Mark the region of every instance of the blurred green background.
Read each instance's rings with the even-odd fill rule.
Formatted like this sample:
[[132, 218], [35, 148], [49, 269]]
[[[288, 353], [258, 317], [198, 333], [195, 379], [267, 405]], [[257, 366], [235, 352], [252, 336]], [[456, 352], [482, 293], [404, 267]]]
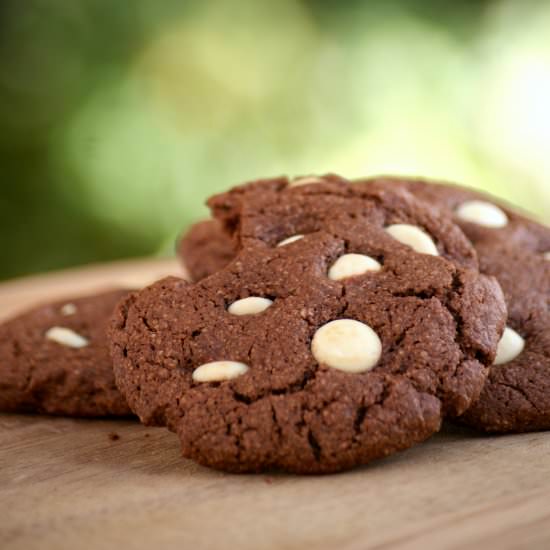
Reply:
[[129, 256], [172, 253], [175, 236], [190, 223], [206, 215], [203, 200], [210, 194], [245, 180], [263, 176], [334, 171], [352, 178], [386, 172], [443, 178], [486, 189], [515, 202], [547, 220], [550, 195], [550, 1], [372, 1], [254, 0], [230, 1], [118, 0], [4, 0], [0, 1], [0, 239], [2, 254], [0, 278]]

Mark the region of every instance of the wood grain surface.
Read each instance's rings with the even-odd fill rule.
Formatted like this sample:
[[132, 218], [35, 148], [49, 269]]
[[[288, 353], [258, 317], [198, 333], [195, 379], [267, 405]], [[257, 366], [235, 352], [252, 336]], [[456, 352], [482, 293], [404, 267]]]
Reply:
[[[82, 420], [20, 415], [0, 415], [0, 550], [101, 549], [237, 549], [241, 550], [410, 549], [550, 549], [550, 432], [501, 437], [482, 437], [468, 431], [449, 427], [426, 443], [392, 458], [343, 474], [321, 477], [300, 477], [281, 475], [227, 475], [203, 468], [179, 457], [178, 439], [166, 430], [141, 427], [137, 421]], [[40, 301], [120, 284], [140, 285], [164, 274], [180, 272], [175, 260], [114, 263], [0, 284], [0, 316], [5, 316]]]

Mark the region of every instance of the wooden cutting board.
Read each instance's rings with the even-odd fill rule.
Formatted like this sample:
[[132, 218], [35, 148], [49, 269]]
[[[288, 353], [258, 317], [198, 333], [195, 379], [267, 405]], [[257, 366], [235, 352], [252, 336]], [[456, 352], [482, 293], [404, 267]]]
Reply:
[[[0, 546], [1, 550], [118, 549], [150, 549], [171, 548], [199, 550], [212, 548], [248, 550], [295, 549], [468, 549], [499, 550], [517, 548], [550, 549], [550, 432], [502, 437], [483, 437], [451, 427], [425, 444], [389, 459], [343, 474], [321, 477], [300, 477], [281, 475], [227, 475], [200, 467], [180, 457], [177, 438], [163, 429], [144, 428], [135, 421], [82, 420], [0, 414]], [[180, 273], [175, 260], [119, 263], [36, 277], [0, 285], [0, 315], [4, 317], [30, 305], [77, 292], [90, 292], [115, 284], [139, 285], [169, 273]]]

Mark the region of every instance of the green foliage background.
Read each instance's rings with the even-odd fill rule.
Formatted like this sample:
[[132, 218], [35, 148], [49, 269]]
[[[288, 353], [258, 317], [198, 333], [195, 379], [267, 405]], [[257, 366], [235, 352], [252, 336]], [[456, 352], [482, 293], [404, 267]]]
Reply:
[[176, 235], [192, 222], [206, 215], [203, 200], [210, 194], [247, 179], [270, 175], [335, 171], [351, 177], [393, 172], [449, 179], [491, 191], [517, 203], [546, 220], [550, 196], [550, 3], [543, 1], [389, 1], [238, 0], [232, 1], [120, 0], [2, 0], [0, 8], [0, 278], [120, 257], [171, 252]]

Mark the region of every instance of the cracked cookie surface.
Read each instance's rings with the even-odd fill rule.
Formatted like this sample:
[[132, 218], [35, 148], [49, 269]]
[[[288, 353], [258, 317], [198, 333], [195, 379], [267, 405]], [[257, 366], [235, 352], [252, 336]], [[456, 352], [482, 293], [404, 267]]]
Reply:
[[[329, 473], [369, 462], [420, 443], [438, 430], [443, 416], [461, 414], [478, 396], [504, 326], [505, 309], [500, 289], [494, 280], [478, 275], [476, 255], [460, 230], [444, 216], [420, 204], [407, 192], [394, 192], [374, 186], [352, 186], [340, 178], [330, 177], [318, 186], [289, 187], [283, 178], [259, 183], [262, 191], [240, 201], [237, 214], [225, 205], [233, 197], [217, 197], [242, 247], [236, 258], [222, 270], [194, 284], [170, 277], [128, 297], [117, 309], [111, 329], [113, 361], [118, 385], [132, 408], [147, 425], [164, 425], [179, 435], [184, 456], [211, 467], [238, 472], [278, 469], [301, 473]], [[353, 275], [341, 270], [332, 279], [328, 274], [339, 259], [351, 254], [372, 260], [364, 263], [351, 262]], [[387, 228], [398, 225], [413, 239], [407, 244], [393, 237]], [[422, 234], [420, 251], [426, 238], [433, 242], [428, 254], [414, 249], [419, 230]]]
[[492, 367], [486, 384], [480, 397], [460, 420], [477, 429], [492, 432], [517, 432], [550, 429], [550, 254], [550, 229], [517, 212], [493, 197], [465, 188], [449, 185], [437, 185], [428, 181], [393, 178], [380, 178], [373, 181], [395, 187], [404, 187], [420, 198], [444, 208], [469, 238], [478, 252], [481, 272], [497, 278], [503, 290], [509, 311], [508, 327], [517, 335], [513, 341], [503, 345], [509, 348], [506, 359]]
[[127, 295], [127, 291], [116, 290], [89, 297], [68, 299], [36, 308], [3, 323], [0, 327], [0, 412], [37, 413], [85, 417], [130, 415], [131, 411], [116, 387], [106, 334], [108, 323], [118, 301]]

